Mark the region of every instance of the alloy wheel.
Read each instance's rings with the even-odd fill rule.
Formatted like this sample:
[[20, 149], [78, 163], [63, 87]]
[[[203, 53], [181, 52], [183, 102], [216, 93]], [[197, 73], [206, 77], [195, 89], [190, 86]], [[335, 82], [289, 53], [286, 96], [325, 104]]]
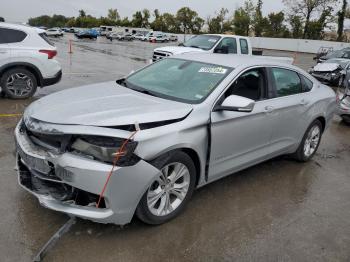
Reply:
[[309, 156], [313, 155], [317, 148], [320, 141], [321, 134], [321, 130], [319, 126], [318, 125], [314, 125], [309, 131], [306, 139], [304, 145], [304, 155], [307, 157], [311, 157]]
[[158, 216], [164, 216], [168, 215], [177, 209], [181, 204], [184, 200], [188, 192], [190, 184], [190, 173], [188, 168], [184, 164], [176, 162], [178, 163], [172, 163], [167, 165], [161, 169], [161, 174], [152, 184], [148, 190], [147, 195], [147, 205], [149, 210], [153, 215]]
[[33, 90], [34, 86], [32, 79], [27, 75], [23, 73], [15, 73], [13, 74], [12, 74], [7, 78], [6, 85], [7, 90], [15, 96], [24, 96], [28, 94]]

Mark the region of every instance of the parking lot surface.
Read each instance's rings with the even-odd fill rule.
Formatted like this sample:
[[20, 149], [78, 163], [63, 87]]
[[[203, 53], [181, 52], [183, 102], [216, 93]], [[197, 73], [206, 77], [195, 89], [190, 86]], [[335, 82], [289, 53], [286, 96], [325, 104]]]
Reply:
[[[336, 117], [324, 135], [320, 148], [311, 162], [300, 164], [283, 156], [230, 176], [196, 191], [185, 212], [176, 219], [168, 223], [157, 227], [147, 226], [135, 219], [130, 224], [123, 228], [113, 225], [103, 225], [81, 220], [65, 235], [61, 239], [46, 257], [44, 261], [350, 261], [350, 128]], [[65, 215], [41, 207], [36, 199], [18, 186], [15, 171], [13, 130], [25, 108], [33, 100], [15, 101], [0, 98], [0, 200], [0, 261], [30, 261], [42, 246], [68, 219]], [[58, 59], [63, 67], [63, 79], [59, 84], [39, 90], [34, 99], [65, 89], [77, 86], [116, 79], [145, 65], [151, 57], [152, 51], [158, 44], [135, 42], [111, 42], [105, 39], [73, 41], [73, 54], [68, 54], [68, 40], [70, 36], [54, 41], [59, 51]], [[311, 54], [297, 54], [296, 64], [305, 69], [314, 64]], [[294, 56], [291, 52], [264, 51], [265, 55], [275, 55]]]

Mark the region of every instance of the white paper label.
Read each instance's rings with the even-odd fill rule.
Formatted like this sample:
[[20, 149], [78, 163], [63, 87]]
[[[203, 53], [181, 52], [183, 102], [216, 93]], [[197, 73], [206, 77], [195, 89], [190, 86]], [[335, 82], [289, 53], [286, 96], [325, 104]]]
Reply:
[[222, 74], [226, 74], [227, 70], [227, 69], [220, 67], [203, 67], [197, 72], [201, 73], [205, 73]]

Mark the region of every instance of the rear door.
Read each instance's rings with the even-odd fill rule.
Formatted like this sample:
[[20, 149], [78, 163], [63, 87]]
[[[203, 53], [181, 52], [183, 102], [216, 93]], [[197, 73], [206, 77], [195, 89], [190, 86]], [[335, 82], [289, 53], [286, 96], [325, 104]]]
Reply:
[[310, 121], [308, 113], [312, 103], [312, 99], [311, 95], [308, 91], [312, 89], [312, 82], [297, 72], [286, 68], [271, 67], [269, 70], [274, 87], [275, 97], [272, 101], [273, 118], [274, 126], [271, 139], [271, 147], [274, 152], [287, 151], [299, 144], [304, 133]]

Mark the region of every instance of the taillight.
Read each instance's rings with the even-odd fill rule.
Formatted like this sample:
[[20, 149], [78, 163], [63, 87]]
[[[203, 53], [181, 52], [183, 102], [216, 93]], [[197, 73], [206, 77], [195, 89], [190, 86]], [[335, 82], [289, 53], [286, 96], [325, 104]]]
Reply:
[[55, 50], [39, 50], [40, 53], [43, 53], [48, 55], [48, 59], [51, 59], [57, 55], [57, 51]]

